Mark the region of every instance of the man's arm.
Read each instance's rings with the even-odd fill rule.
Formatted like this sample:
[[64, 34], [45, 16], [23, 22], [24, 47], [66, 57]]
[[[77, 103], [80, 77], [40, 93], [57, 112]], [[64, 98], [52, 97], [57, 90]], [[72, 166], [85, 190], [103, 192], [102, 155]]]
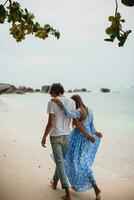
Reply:
[[74, 109], [72, 110], [70, 110], [66, 108], [62, 102], [62, 101], [57, 98], [52, 98], [51, 101], [55, 103], [63, 110], [65, 115], [70, 118], [73, 119], [80, 119], [81, 115], [80, 110], [76, 110], [74, 106]]
[[41, 143], [43, 147], [46, 147], [46, 139], [51, 130], [52, 130], [55, 118], [55, 115], [51, 113], [50, 112], [48, 119], [48, 120], [44, 133], [44, 135], [43, 135]]
[[73, 121], [75, 125], [86, 138], [93, 143], [95, 142], [95, 138], [88, 133], [87, 132], [82, 126], [81, 122], [77, 121], [79, 120], [74, 119]]

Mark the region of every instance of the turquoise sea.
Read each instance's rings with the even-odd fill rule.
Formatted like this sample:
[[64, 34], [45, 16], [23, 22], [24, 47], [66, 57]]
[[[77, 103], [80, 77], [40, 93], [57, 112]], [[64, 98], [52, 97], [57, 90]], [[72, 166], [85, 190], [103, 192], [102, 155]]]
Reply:
[[[94, 166], [106, 171], [112, 175], [125, 179], [129, 179], [134, 180], [134, 87], [112, 87], [110, 93], [103, 93], [96, 89], [92, 90], [91, 92], [87, 92], [79, 93], [85, 103], [89, 108], [93, 110], [94, 116], [94, 123], [97, 130], [104, 133], [96, 158]], [[24, 134], [33, 134], [33, 128], [34, 128], [36, 136], [39, 141], [46, 123], [47, 116], [46, 111], [47, 103], [50, 98], [49, 94], [37, 93], [32, 94], [18, 95], [0, 95], [0, 125], [7, 124], [11, 127], [18, 129], [22, 126], [22, 130]], [[25, 116], [27, 111], [32, 114], [32, 118], [27, 117], [31, 115]], [[66, 96], [70, 97], [74, 93], [65, 93]], [[19, 117], [17, 116], [19, 111]], [[25, 111], [23, 115], [23, 110]], [[31, 125], [33, 118], [33, 123]]]

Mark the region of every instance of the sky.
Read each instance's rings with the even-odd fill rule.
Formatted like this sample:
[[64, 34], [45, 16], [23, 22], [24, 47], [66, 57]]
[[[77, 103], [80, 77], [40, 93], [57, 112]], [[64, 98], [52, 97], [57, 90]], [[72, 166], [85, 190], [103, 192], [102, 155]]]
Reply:
[[[18, 0], [24, 9], [25, 7], [34, 14], [38, 22], [43, 25], [45, 24], [49, 24], [60, 32], [61, 36], [59, 40], [52, 36], [45, 40], [38, 39], [31, 35], [18, 44], [13, 37], [9, 33], [10, 26], [8, 23], [0, 24], [0, 83], [9, 83], [18, 86], [23, 85], [35, 88], [40, 88], [44, 85], [49, 85], [55, 82], [60, 82], [65, 88], [83, 87], [90, 88], [91, 85], [134, 85], [134, 7], [130, 8], [125, 6], [119, 2], [119, 13], [120, 11], [123, 19], [124, 17], [126, 21], [123, 27], [125, 31], [131, 29], [132, 31], [123, 47], [118, 47], [117, 39], [114, 43], [105, 42], [104, 40], [107, 36], [104, 31], [110, 24], [108, 20], [108, 15], [114, 15], [115, 9], [115, 0], [83, 0], [85, 1], [79, 0], [41, 0], [37, 1], [29, 0]], [[0, 0], [0, 4], [5, 2]]]

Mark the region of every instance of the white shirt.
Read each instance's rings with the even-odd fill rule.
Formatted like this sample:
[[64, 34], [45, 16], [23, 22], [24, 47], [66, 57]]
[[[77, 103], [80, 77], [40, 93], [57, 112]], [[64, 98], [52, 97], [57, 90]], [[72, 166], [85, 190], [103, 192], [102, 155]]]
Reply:
[[[55, 115], [55, 120], [54, 125], [51, 131], [50, 135], [53, 136], [69, 135], [71, 131], [70, 129], [70, 125], [71, 119], [69, 117], [65, 116], [63, 110], [55, 103], [50, 100], [48, 103], [47, 109], [47, 113], [49, 114], [51, 113]], [[59, 98], [68, 110], [75, 110], [76, 108], [76, 106], [74, 100], [71, 99], [63, 96], [60, 96]]]

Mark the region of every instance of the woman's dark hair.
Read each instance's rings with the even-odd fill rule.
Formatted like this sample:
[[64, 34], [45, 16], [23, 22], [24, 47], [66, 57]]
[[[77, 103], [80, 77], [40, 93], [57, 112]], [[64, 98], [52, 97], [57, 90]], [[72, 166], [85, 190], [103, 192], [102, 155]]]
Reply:
[[81, 98], [78, 94], [76, 94], [72, 96], [71, 99], [73, 99], [75, 101], [76, 105], [76, 109], [80, 108], [82, 105], [85, 109], [86, 107], [83, 102]]
[[53, 83], [51, 87], [50, 88], [49, 94], [52, 95], [57, 95], [58, 96], [60, 94], [64, 94], [64, 90], [63, 86], [59, 83]]

